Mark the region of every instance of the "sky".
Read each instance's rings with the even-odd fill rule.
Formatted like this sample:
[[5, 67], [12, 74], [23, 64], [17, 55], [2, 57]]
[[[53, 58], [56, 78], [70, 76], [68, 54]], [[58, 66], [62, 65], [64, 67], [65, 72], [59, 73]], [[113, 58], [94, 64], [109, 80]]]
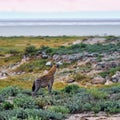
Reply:
[[116, 18], [120, 18], [120, 0], [0, 0], [0, 19], [25, 19], [50, 18], [54, 18], [52, 19], [59, 18], [72, 18], [70, 19], [79, 18]]

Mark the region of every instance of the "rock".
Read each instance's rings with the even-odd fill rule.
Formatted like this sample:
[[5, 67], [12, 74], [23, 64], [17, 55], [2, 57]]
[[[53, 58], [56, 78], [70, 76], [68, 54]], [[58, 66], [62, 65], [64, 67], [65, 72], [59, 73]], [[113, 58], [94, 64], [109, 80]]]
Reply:
[[60, 61], [55, 64], [59, 65], [63, 65], [64, 64]]
[[92, 83], [95, 84], [104, 84], [105, 83], [105, 79], [103, 77], [99, 76], [95, 77], [92, 79]]
[[47, 59], [48, 57], [48, 55], [44, 54], [42, 56], [43, 59]]
[[38, 55], [42, 54], [42, 51], [38, 51], [37, 50], [36, 55]]
[[105, 79], [106, 79], [105, 85], [110, 85], [114, 83], [112, 82], [110, 77], [108, 76], [107, 75]]
[[73, 42], [73, 45], [78, 44], [79, 44], [83, 41], [81, 40], [77, 40]]
[[61, 56], [56, 54], [53, 55], [53, 60], [57, 61], [61, 60]]
[[109, 85], [113, 84], [113, 82], [109, 80], [108, 79], [105, 83], [105, 85]]
[[100, 62], [96, 65], [95, 69], [96, 67], [96, 70], [106, 70], [112, 68], [114, 68], [120, 65], [119, 64], [117, 61], [112, 61], [110, 62]]
[[110, 97], [111, 100], [120, 100], [120, 94], [111, 94]]
[[72, 83], [76, 80], [72, 79], [70, 79], [66, 81], [68, 82], [66, 83]]
[[120, 82], [120, 71], [117, 71], [115, 75], [112, 76], [111, 81], [114, 82]]
[[46, 64], [46, 66], [52, 66], [52, 62], [50, 61], [49, 60]]

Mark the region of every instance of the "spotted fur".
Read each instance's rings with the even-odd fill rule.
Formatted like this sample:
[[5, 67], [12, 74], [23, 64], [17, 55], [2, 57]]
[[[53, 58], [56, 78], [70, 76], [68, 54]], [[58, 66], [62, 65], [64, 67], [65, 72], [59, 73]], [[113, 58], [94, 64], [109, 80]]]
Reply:
[[40, 88], [48, 87], [49, 94], [51, 92], [54, 81], [54, 73], [55, 75], [57, 65], [53, 65], [52, 67], [46, 75], [40, 77], [33, 82], [32, 91], [32, 93], [33, 97]]

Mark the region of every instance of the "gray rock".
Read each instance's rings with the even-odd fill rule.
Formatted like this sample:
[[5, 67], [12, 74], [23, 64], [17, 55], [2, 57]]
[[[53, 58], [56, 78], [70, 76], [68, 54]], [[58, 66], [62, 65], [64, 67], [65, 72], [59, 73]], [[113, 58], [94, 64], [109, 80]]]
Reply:
[[120, 82], [120, 71], [117, 71], [116, 74], [111, 77], [111, 81], [114, 82]]
[[52, 62], [50, 61], [49, 60], [46, 64], [46, 66], [52, 66]]
[[55, 64], [59, 65], [63, 65], [64, 64], [60, 61]]
[[47, 59], [48, 57], [49, 56], [45, 54], [43, 55], [42, 56], [43, 59]]
[[99, 76], [95, 77], [92, 79], [92, 83], [95, 84], [104, 84], [105, 83], [105, 79], [103, 77]]
[[76, 80], [72, 79], [70, 79], [66, 81], [68, 82], [66, 83], [72, 83]]

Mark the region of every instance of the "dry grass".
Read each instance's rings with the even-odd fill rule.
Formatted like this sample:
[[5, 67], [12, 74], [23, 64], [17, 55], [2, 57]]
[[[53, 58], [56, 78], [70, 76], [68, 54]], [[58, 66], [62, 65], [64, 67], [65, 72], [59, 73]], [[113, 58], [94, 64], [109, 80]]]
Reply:
[[14, 48], [15, 49], [21, 51], [23, 51], [24, 50], [26, 46], [30, 45], [34, 45], [35, 46], [38, 48], [41, 46], [46, 45], [44, 46], [55, 47], [62, 46], [63, 44], [68, 43], [70, 44], [71, 43], [77, 39], [78, 39], [82, 37], [63, 37], [65, 36], [61, 37], [59, 36], [57, 37], [0, 37], [0, 49], [5, 50], [3, 51], [7, 51]]
[[56, 82], [53, 84], [53, 88], [59, 90], [64, 88], [67, 84], [63, 82]]

